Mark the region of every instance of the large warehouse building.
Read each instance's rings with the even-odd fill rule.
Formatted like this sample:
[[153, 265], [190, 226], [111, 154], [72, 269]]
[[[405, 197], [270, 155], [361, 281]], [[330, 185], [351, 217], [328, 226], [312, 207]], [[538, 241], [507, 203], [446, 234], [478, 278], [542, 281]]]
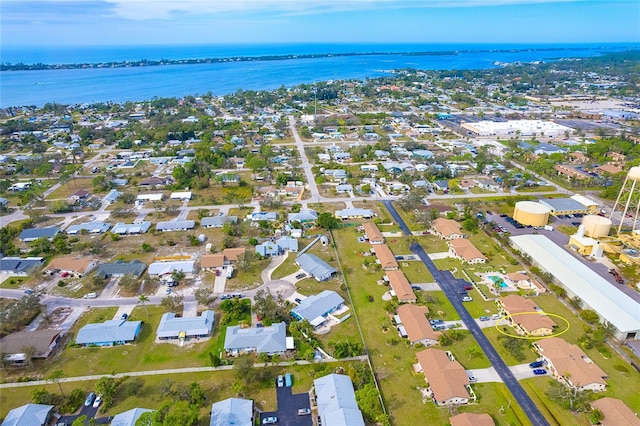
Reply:
[[475, 136], [509, 137], [528, 136], [538, 136], [553, 137], [565, 135], [565, 132], [573, 132], [572, 128], [549, 121], [535, 120], [511, 120], [502, 122], [486, 121], [461, 123], [463, 128]]
[[529, 255], [532, 259], [532, 263], [553, 275], [557, 283], [567, 290], [567, 294], [571, 297], [578, 296], [583, 302], [585, 308], [592, 309], [605, 321], [616, 328], [616, 338], [620, 340], [629, 339], [640, 339], [640, 303], [620, 290], [544, 235], [530, 234], [510, 237], [511, 245], [518, 250]]
[[540, 203], [550, 208], [551, 213], [555, 216], [559, 216], [573, 214], [588, 214], [589, 212], [588, 208], [583, 204], [571, 198], [549, 198], [547, 199], [540, 199]]

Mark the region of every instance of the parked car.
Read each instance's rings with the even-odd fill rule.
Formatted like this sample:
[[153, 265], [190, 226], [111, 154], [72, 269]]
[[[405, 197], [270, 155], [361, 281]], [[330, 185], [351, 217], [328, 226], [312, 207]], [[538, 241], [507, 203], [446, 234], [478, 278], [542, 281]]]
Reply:
[[300, 416], [309, 415], [311, 414], [311, 410], [308, 408], [302, 408], [297, 410], [297, 414]]
[[437, 319], [433, 319], [429, 321], [432, 326], [434, 325], [443, 324], [444, 322], [443, 320]]
[[533, 372], [536, 375], [544, 375], [548, 372], [544, 369], [534, 369]]
[[536, 361], [529, 364], [530, 369], [531, 368], [534, 369], [542, 367], [545, 364], [544, 361]]
[[96, 396], [94, 392], [90, 392], [85, 400], [84, 405], [86, 406], [91, 406]]
[[296, 275], [295, 278], [297, 279], [301, 279], [306, 277], [306, 273], [300, 273]]
[[472, 297], [471, 297], [467, 295], [468, 296], [463, 296], [461, 300], [464, 302], [471, 302], [473, 300]]
[[487, 321], [491, 319], [487, 316], [482, 316], [478, 318], [480, 319], [478, 320], [483, 321]]
[[93, 292], [94, 293], [89, 293], [84, 295], [83, 298], [88, 299], [98, 298], [97, 297], [97, 293]]
[[473, 290], [473, 286], [467, 285], [468, 286], [464, 286], [463, 289], [469, 291]]
[[172, 290], [171, 291], [171, 287], [167, 287], [165, 290], [165, 294], [169, 295], [170, 294]]
[[25, 288], [24, 293], [30, 295], [31, 293], [32, 295], [34, 291], [31, 289], [26, 289]]
[[102, 401], [102, 396], [101, 394], [97, 396], [93, 403], [93, 408], [95, 408], [99, 407]]
[[502, 317], [498, 314], [493, 314], [489, 317], [493, 320], [498, 320]]
[[294, 299], [295, 303], [301, 304], [299, 303], [301, 303], [301, 299], [300, 298], [296, 298]]
[[478, 379], [474, 376], [469, 376], [468, 378], [470, 383], [474, 383], [478, 381]]
[[291, 387], [292, 385], [292, 377], [291, 373], [286, 373], [285, 376], [285, 386], [287, 387]]
[[277, 417], [273, 416], [268, 416], [270, 417], [266, 417], [262, 420], [262, 424], [264, 425], [267, 425], [276, 424], [278, 420]]
[[447, 327], [443, 324], [436, 324], [431, 326], [434, 331], [439, 331], [447, 329], [445, 328]]
[[462, 295], [466, 295], [469, 293], [466, 290], [462, 289], [458, 291], [458, 294]]
[[224, 294], [220, 297], [221, 300], [225, 300], [233, 298], [230, 295]]
[[128, 319], [128, 315], [127, 313], [123, 313], [120, 318], [122, 320], [126, 320]]
[[277, 380], [277, 387], [284, 387], [284, 377], [282, 375], [278, 375]]

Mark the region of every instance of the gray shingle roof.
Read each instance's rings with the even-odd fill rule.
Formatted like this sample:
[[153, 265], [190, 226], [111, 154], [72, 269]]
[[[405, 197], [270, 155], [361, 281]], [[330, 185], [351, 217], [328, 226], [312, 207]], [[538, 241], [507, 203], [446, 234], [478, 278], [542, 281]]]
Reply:
[[253, 401], [244, 399], [234, 398], [230, 398], [217, 402], [212, 405], [211, 413], [210, 426], [252, 426], [253, 412]]
[[239, 326], [228, 326], [224, 346], [225, 350], [242, 350], [248, 348], [255, 348], [256, 353], [277, 353], [286, 351], [286, 325], [283, 323], [275, 323], [268, 327], [256, 328], [242, 328]]
[[179, 337], [180, 332], [186, 332], [186, 337], [207, 335], [211, 333], [214, 321], [214, 312], [210, 310], [205, 310], [200, 316], [192, 317], [178, 317], [173, 313], [165, 313], [162, 317], [156, 333], [159, 338]]
[[40, 426], [45, 424], [50, 412], [54, 407], [53, 405], [33, 404], [26, 404], [10, 411], [2, 423], [2, 426]]
[[334, 268], [313, 254], [305, 253], [296, 258], [296, 262], [307, 274], [312, 275], [318, 279], [321, 280], [327, 279], [329, 277], [333, 274], [337, 272]]
[[97, 275], [107, 278], [116, 275], [114, 276], [132, 275], [138, 278], [143, 274], [146, 269], [146, 264], [138, 260], [133, 260], [129, 262], [119, 261], [107, 264], [101, 264], [98, 268]]
[[70, 225], [66, 230], [66, 234], [75, 234], [85, 230], [90, 233], [102, 233], [107, 232], [110, 228], [112, 224], [102, 222], [94, 221], [92, 222], [88, 222], [80, 224]]
[[19, 236], [19, 239], [23, 241], [30, 241], [35, 240], [39, 238], [45, 238], [52, 239], [62, 230], [57, 227], [48, 227], [46, 228], [34, 228], [24, 229]]
[[212, 217], [203, 217], [201, 220], [201, 226], [206, 227], [222, 227], [226, 222], [230, 222], [237, 223], [237, 216], [214, 216]]
[[308, 320], [312, 324], [320, 317], [322, 317], [344, 303], [344, 299], [339, 294], [334, 291], [329, 290], [325, 290], [320, 293], [306, 298], [297, 306], [291, 311], [294, 316], [300, 318]]
[[31, 257], [27, 258], [13, 257], [5, 257], [0, 259], [0, 271], [6, 271], [16, 273], [27, 273], [33, 268], [43, 265], [44, 261], [44, 257]]
[[127, 224], [120, 222], [113, 226], [112, 232], [119, 235], [128, 234], [137, 234], [146, 233], [149, 229], [152, 223], [148, 221], [144, 221], [140, 223], [135, 223]]
[[177, 221], [172, 221], [158, 222], [155, 228], [159, 231], [169, 231], [174, 230], [191, 229], [195, 227], [195, 220], [175, 220]]
[[323, 425], [340, 426], [364, 426], [364, 422], [362, 414], [356, 402], [354, 388], [349, 376], [336, 374], [330, 374], [314, 381], [318, 410]]

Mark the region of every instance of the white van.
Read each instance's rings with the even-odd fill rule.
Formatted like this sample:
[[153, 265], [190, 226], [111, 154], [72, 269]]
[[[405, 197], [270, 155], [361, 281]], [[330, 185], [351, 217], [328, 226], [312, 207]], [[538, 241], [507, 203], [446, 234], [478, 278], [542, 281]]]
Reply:
[[93, 299], [98, 297], [97, 294], [98, 293], [93, 292], [91, 293], [85, 294], [84, 297], [86, 299]]

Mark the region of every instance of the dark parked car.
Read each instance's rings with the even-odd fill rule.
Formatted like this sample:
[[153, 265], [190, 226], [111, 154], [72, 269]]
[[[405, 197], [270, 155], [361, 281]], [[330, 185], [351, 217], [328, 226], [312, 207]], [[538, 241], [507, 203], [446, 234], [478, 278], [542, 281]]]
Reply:
[[467, 285], [468, 286], [464, 286], [463, 289], [468, 291], [473, 290], [473, 286]]
[[547, 371], [544, 369], [534, 369], [533, 372], [536, 375], [543, 375], [547, 374]]
[[530, 369], [531, 368], [539, 368], [543, 366], [544, 366], [544, 361], [536, 361], [529, 364]]
[[124, 313], [122, 314], [120, 319], [123, 320], [127, 320], [128, 318], [128, 314], [126, 313]]

